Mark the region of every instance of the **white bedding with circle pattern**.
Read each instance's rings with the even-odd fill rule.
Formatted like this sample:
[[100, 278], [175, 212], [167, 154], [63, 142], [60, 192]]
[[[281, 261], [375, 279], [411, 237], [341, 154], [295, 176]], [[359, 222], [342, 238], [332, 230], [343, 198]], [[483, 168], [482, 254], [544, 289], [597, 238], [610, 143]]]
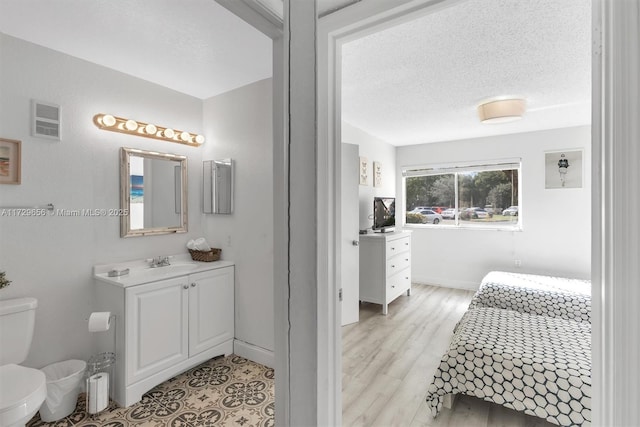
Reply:
[[539, 417], [560, 426], [589, 426], [591, 421], [591, 327], [589, 323], [542, 316], [494, 308], [478, 308], [467, 311], [459, 323], [450, 344], [449, 350], [445, 353], [430, 385], [427, 396], [434, 418], [440, 412], [444, 395], [460, 393], [473, 396]]
[[496, 271], [491, 271], [484, 277], [478, 290], [471, 301], [469, 309], [483, 307], [492, 307], [545, 316], [590, 323], [591, 319], [591, 281], [558, 277]]

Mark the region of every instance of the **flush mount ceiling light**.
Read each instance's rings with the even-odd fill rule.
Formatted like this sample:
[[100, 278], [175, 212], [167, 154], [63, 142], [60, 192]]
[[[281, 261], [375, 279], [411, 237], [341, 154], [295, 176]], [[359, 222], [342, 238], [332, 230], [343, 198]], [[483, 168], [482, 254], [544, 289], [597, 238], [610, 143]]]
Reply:
[[203, 135], [191, 133], [170, 128], [163, 127], [152, 124], [114, 116], [107, 114], [96, 114], [93, 118], [94, 124], [100, 129], [162, 140], [193, 146], [199, 146], [204, 143], [205, 139]]
[[521, 119], [526, 107], [526, 101], [521, 98], [496, 98], [480, 103], [477, 108], [480, 122], [490, 124], [505, 123]]

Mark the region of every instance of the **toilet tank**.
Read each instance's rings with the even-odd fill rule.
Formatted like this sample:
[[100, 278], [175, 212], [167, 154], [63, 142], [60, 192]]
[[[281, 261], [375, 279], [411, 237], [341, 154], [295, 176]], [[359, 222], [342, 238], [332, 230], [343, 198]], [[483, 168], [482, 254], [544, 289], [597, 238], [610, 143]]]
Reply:
[[37, 307], [37, 300], [34, 298], [15, 298], [17, 299], [0, 300], [0, 365], [12, 363], [18, 364], [24, 361], [28, 354], [33, 336], [35, 321], [35, 311]]

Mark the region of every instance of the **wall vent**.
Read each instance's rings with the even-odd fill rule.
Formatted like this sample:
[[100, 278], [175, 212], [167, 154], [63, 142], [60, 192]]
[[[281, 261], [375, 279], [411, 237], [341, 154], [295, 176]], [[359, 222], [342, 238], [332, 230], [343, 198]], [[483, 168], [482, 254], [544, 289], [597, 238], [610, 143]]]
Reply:
[[60, 109], [59, 105], [32, 100], [32, 136], [45, 138], [49, 139], [60, 140]]

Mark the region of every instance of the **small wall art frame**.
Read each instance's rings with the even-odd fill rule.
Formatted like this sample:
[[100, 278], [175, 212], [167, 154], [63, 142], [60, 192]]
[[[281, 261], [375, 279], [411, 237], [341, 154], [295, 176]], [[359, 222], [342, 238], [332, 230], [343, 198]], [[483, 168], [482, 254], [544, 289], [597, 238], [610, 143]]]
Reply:
[[0, 138], [0, 184], [21, 184], [21, 141], [9, 139]]
[[583, 149], [566, 149], [568, 150], [549, 151], [545, 152], [545, 189], [579, 188], [583, 187], [584, 164], [583, 153]]
[[374, 161], [373, 164], [373, 186], [376, 187], [382, 187], [382, 165], [380, 162]]
[[368, 185], [368, 159], [365, 157], [359, 157], [359, 184], [362, 185]]

